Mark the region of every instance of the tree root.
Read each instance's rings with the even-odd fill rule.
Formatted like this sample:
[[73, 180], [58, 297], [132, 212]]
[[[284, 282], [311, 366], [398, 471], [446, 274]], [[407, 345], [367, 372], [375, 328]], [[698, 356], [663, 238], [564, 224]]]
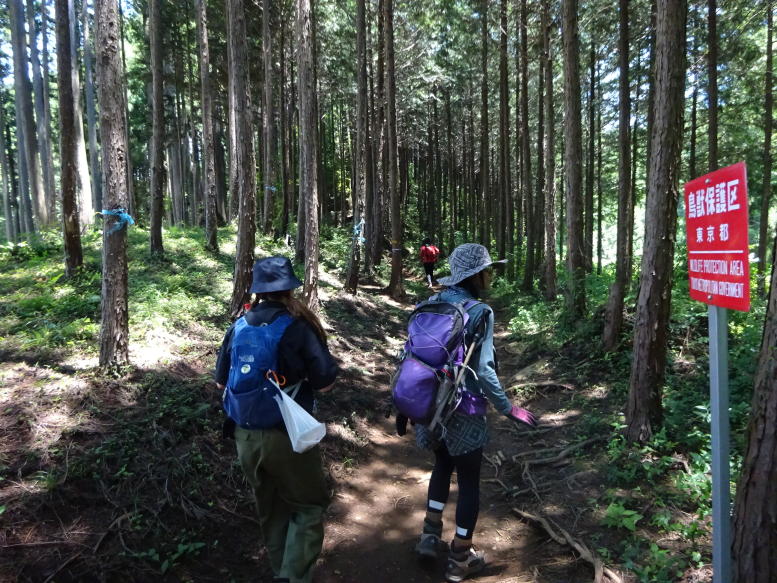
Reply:
[[622, 583], [621, 577], [613, 570], [605, 566], [599, 557], [582, 542], [571, 537], [569, 533], [557, 525], [551, 525], [551, 521], [543, 517], [535, 515], [512, 507], [512, 511], [521, 517], [533, 523], [540, 525], [553, 540], [562, 545], [569, 546], [576, 550], [582, 559], [590, 563], [594, 569], [594, 583], [605, 583], [609, 581], [612, 583]]
[[560, 387], [565, 389], [574, 391], [577, 387], [571, 384], [560, 381], [547, 380], [549, 381], [532, 381], [510, 385], [508, 390], [513, 391], [525, 387], [538, 387], [542, 386], [549, 387]]
[[570, 446], [560, 451], [556, 456], [545, 458], [522, 460], [518, 459], [524, 454], [516, 454], [512, 457], [512, 461], [515, 462], [521, 461], [525, 467], [531, 465], [547, 465], [559, 462], [565, 459], [568, 455], [574, 451], [591, 443], [604, 440], [609, 438], [609, 436], [599, 436], [597, 437], [593, 437]]

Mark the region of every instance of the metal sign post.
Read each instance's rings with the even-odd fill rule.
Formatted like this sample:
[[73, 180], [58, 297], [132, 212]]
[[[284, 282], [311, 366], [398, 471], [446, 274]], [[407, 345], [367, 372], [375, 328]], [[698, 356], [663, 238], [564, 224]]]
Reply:
[[714, 583], [730, 583], [730, 556], [731, 541], [730, 534], [730, 473], [729, 462], [730, 452], [728, 366], [727, 328], [728, 320], [727, 310], [718, 306], [710, 305], [708, 309], [709, 329], [712, 449], [712, 516], [713, 538], [713, 575]]
[[746, 311], [750, 309], [747, 182], [745, 163], [741, 162], [685, 183], [685, 210], [688, 256], [689, 287], [691, 298], [708, 304], [711, 414], [713, 577], [714, 583], [730, 583], [731, 565], [730, 471], [729, 463], [730, 449], [727, 324], [728, 320], [727, 309]]

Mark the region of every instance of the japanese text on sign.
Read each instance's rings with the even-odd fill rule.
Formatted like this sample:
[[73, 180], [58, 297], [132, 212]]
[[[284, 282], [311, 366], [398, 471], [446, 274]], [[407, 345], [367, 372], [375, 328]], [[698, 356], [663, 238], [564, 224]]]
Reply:
[[726, 308], [747, 311], [749, 307], [749, 268], [748, 259], [746, 170], [744, 163], [738, 163], [693, 180], [685, 185], [685, 200], [690, 294], [693, 299]]

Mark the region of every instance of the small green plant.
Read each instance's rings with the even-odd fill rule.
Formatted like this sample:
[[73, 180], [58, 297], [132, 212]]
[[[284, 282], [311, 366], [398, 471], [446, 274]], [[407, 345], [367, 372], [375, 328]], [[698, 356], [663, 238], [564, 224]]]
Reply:
[[607, 508], [602, 522], [605, 526], [609, 526], [619, 528], [625, 528], [631, 532], [635, 531], [637, 523], [644, 517], [637, 512], [626, 508], [621, 504], [613, 502]]

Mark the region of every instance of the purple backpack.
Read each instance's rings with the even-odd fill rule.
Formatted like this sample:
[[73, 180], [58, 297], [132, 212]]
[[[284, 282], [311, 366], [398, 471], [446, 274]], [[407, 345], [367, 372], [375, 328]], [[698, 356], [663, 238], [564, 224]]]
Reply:
[[[428, 425], [431, 429], [438, 423], [442, 423], [458, 406], [463, 405], [465, 414], [484, 414], [485, 402], [471, 411], [473, 398], [463, 399], [460, 391], [454, 386], [456, 376], [464, 359], [466, 340], [466, 330], [469, 319], [468, 310], [479, 302], [472, 300], [461, 303], [452, 303], [436, 300], [436, 295], [418, 305], [408, 318], [408, 339], [400, 355], [401, 361], [392, 380], [392, 399], [397, 410], [413, 422]], [[483, 398], [470, 395], [476, 399]]]

